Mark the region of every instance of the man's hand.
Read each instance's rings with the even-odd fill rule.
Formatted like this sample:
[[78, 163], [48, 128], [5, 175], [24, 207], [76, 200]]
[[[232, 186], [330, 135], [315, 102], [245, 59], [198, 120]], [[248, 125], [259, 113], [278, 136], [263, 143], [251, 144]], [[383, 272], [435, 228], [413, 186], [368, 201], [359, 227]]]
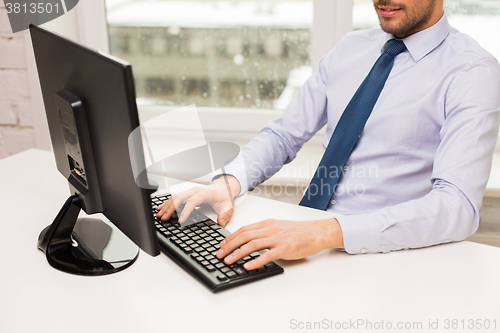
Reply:
[[216, 253], [219, 259], [224, 258], [225, 263], [230, 265], [253, 252], [265, 249], [270, 249], [259, 257], [246, 263], [243, 267], [247, 270], [253, 270], [271, 261], [278, 259], [294, 260], [303, 258], [317, 253], [324, 249], [331, 248], [344, 248], [343, 244], [342, 231], [338, 222], [336, 219], [321, 220], [305, 222], [299, 222], [276, 220], [272, 219], [242, 227], [228, 237], [220, 243], [220, 250]]
[[179, 218], [179, 223], [184, 223], [194, 209], [196, 207], [203, 203], [209, 203], [218, 215], [217, 219], [217, 223], [224, 227], [230, 219], [234, 210], [234, 196], [238, 195], [240, 191], [240, 185], [237, 179], [232, 176], [224, 176], [217, 179], [210, 185], [202, 187], [195, 187], [181, 193], [173, 195], [161, 205], [156, 208], [158, 210], [157, 217], [164, 221], [169, 220], [178, 207], [185, 204], [184, 208]]

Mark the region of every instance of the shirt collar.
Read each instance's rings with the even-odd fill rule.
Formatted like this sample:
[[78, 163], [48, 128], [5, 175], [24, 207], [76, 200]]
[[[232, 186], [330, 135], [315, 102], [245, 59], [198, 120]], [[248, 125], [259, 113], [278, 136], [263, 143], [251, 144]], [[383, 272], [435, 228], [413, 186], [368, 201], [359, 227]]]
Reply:
[[[419, 61], [432, 51], [443, 42], [450, 32], [450, 27], [445, 13], [440, 20], [432, 26], [426, 29], [403, 39], [408, 51], [415, 62]], [[394, 36], [386, 33], [386, 41], [394, 38]], [[385, 43], [382, 51], [384, 51], [387, 43]]]

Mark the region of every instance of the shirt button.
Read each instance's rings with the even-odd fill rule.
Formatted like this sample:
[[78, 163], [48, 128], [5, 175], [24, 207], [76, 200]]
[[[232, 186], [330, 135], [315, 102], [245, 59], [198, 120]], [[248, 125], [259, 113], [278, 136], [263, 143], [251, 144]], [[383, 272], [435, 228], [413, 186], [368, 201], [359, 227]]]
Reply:
[[336, 204], [336, 200], [334, 199], [332, 199], [331, 202], [332, 205], [335, 205]]
[[346, 165], [346, 166], [343, 167], [343, 170], [346, 171], [350, 168]]
[[363, 248], [363, 250], [362, 248], [360, 252], [363, 254], [366, 254], [367, 252], [366, 248]]

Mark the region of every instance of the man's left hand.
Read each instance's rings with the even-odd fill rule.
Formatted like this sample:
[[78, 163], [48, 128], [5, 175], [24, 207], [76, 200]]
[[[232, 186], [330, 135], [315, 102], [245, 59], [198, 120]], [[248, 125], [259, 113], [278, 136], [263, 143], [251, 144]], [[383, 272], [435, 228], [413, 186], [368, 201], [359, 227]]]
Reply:
[[220, 249], [217, 253], [218, 258], [224, 258], [225, 263], [230, 265], [253, 252], [265, 249], [270, 249], [257, 258], [246, 263], [243, 267], [247, 270], [252, 270], [278, 259], [292, 260], [299, 259], [315, 254], [324, 249], [331, 248], [343, 248], [342, 232], [339, 224], [336, 219], [332, 219], [303, 222], [299, 222], [269, 219], [253, 224], [242, 227], [222, 241], [220, 244]]

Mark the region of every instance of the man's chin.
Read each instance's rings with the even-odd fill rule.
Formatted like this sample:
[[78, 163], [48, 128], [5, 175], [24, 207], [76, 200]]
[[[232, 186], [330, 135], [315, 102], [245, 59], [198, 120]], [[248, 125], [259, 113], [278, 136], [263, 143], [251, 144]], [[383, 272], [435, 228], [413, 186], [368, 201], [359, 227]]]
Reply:
[[407, 36], [408, 35], [408, 31], [396, 25], [392, 24], [382, 23], [382, 19], [380, 22], [381, 29], [385, 32], [394, 36], [398, 38], [403, 38]]

